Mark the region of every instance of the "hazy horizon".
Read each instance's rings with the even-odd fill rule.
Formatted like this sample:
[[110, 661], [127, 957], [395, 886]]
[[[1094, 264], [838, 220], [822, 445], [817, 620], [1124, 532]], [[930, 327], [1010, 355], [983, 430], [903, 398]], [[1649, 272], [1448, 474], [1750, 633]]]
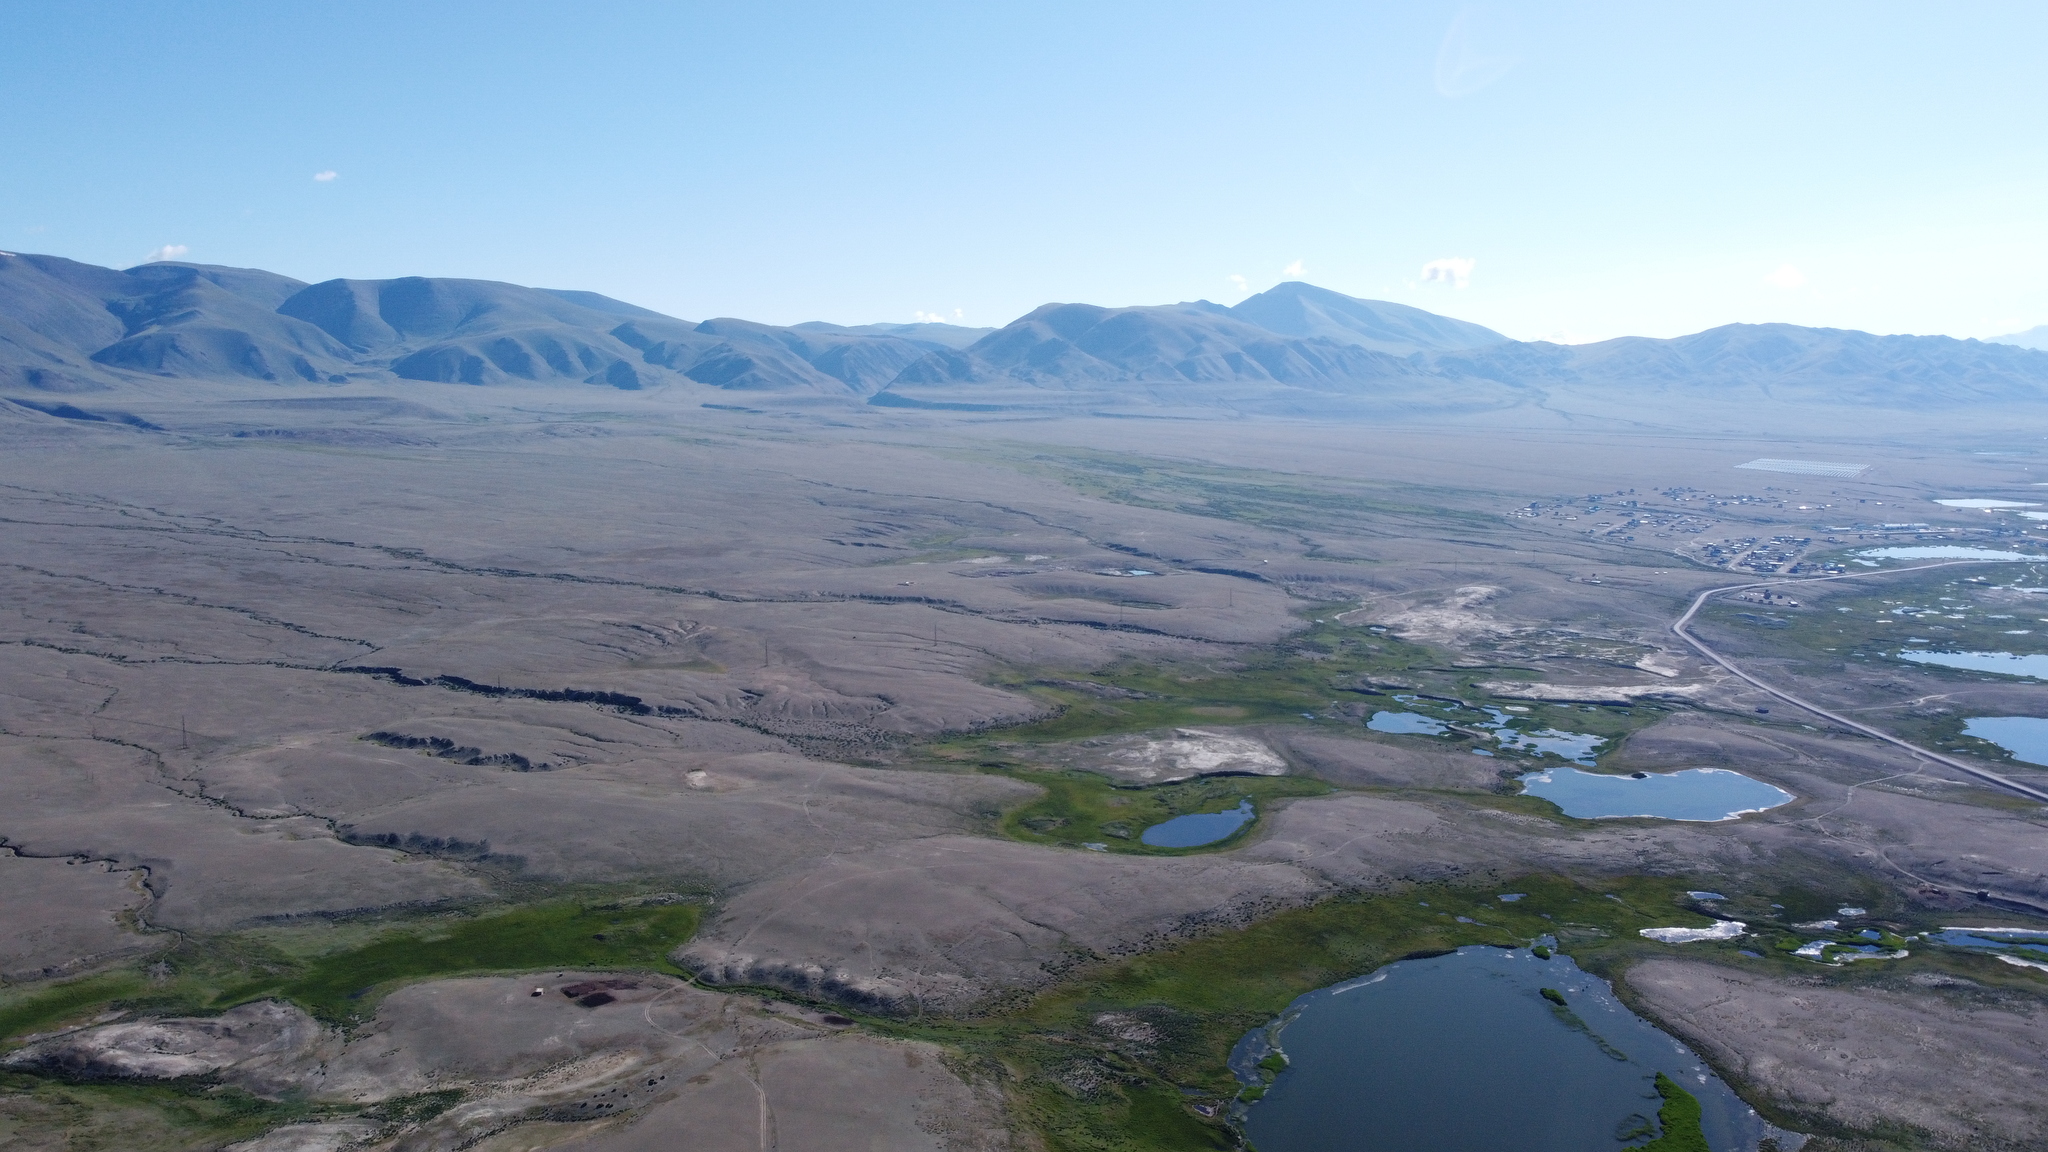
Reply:
[[1988, 5], [1929, 19], [1912, 9], [1740, 7], [1703, 14], [1595, 4], [1557, 13], [1510, 6], [1296, 4], [1255, 14], [1150, 5], [1022, 10], [613, 8], [595, 15], [542, 6], [365, 6], [348, 20], [228, 3], [197, 13], [140, 11], [93, 22], [54, 9], [16, 14], [17, 62], [0, 85], [15, 112], [3, 138], [21, 163], [1, 178], [0, 246], [125, 268], [156, 254], [319, 279], [453, 276], [593, 290], [677, 316], [737, 315], [767, 321], [1002, 323], [1052, 299], [1119, 305], [1207, 298], [1227, 305], [1288, 278], [1467, 319], [1524, 340], [1670, 336], [1740, 321], [1989, 338], [2048, 322], [2048, 292], [2027, 271], [2048, 256], [2048, 148], [2029, 127], [2045, 93], [2029, 52], [2048, 20], [2036, 7]]

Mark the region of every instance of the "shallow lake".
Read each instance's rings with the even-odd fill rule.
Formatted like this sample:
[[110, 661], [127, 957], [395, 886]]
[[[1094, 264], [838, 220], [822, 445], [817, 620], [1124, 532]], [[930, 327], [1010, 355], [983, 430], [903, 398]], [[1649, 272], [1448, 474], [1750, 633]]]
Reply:
[[1928, 934], [1928, 939], [1948, 946], [1995, 952], [2008, 952], [2032, 956], [2041, 959], [2048, 959], [2048, 932], [2022, 929], [1947, 927], [1940, 931]]
[[[1660, 1070], [1700, 1100], [1707, 1139], [1714, 1152], [1748, 1152], [1773, 1131], [1686, 1048], [1621, 1006], [1605, 982], [1582, 972], [1564, 955], [1539, 960], [1528, 951], [1469, 946], [1451, 955], [1393, 963], [1368, 976], [1301, 996], [1274, 1023], [1247, 1035], [1232, 1053], [1231, 1066], [1246, 1083], [1257, 1083], [1257, 1064], [1277, 1046], [1289, 1062], [1267, 1093], [1244, 1112], [1245, 1133], [1262, 1152], [1500, 1152], [1597, 1152], [1635, 1142], [1628, 1134], [1648, 1135], [1660, 1105], [1653, 1078]], [[1568, 1008], [1557, 1011], [1539, 995], [1546, 986], [1564, 993]]]
[[1965, 721], [1964, 734], [1994, 743], [2025, 763], [2048, 766], [2048, 719], [2029, 717], [1976, 717]]
[[[1533, 754], [1549, 754], [1587, 766], [1593, 766], [1598, 749], [1607, 742], [1603, 737], [1554, 729], [1517, 729], [1510, 726], [1518, 719], [1501, 709], [1483, 708], [1488, 720], [1473, 722], [1473, 726], [1490, 730], [1503, 747]], [[1393, 734], [1440, 735], [1449, 731], [1449, 725], [1441, 719], [1413, 712], [1378, 711], [1365, 724], [1370, 730]], [[1396, 697], [1407, 703], [1415, 698]], [[1485, 755], [1492, 754], [1480, 749], [1472, 750]]]
[[1255, 817], [1255, 810], [1250, 800], [1245, 798], [1235, 810], [1218, 813], [1205, 813], [1184, 815], [1147, 827], [1140, 835], [1141, 843], [1157, 847], [1195, 847], [1226, 839]]
[[2004, 652], [1960, 652], [1900, 651], [1896, 657], [1910, 662], [1936, 665], [1950, 668], [2048, 680], [2048, 655], [2038, 654], [2023, 655]]
[[1903, 546], [1869, 549], [1856, 552], [1858, 556], [1888, 559], [1971, 559], [2020, 561], [2042, 559], [2038, 555], [1954, 545], [1931, 545], [1927, 546]]
[[1369, 729], [1385, 733], [1439, 735], [1449, 730], [1444, 721], [1416, 713], [1406, 712], [1378, 711], [1366, 722]]
[[1782, 789], [1729, 770], [1697, 769], [1638, 777], [1589, 773], [1562, 767], [1521, 776], [1525, 791], [1557, 804], [1569, 816], [1586, 819], [1613, 817], [1653, 817], [1686, 821], [1721, 821], [1744, 813], [1777, 807], [1795, 798]]
[[1550, 729], [1527, 731], [1501, 728], [1494, 734], [1504, 747], [1540, 754], [1548, 753], [1573, 762], [1590, 766], [1595, 763], [1596, 751], [1607, 741], [1602, 737]]

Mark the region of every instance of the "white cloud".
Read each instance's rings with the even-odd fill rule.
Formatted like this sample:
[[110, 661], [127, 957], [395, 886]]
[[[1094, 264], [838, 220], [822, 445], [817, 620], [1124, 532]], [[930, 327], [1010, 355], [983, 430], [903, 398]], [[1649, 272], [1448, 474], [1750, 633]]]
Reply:
[[1236, 292], [1241, 295], [1249, 294], [1250, 291], [1247, 279], [1241, 275], [1233, 274], [1227, 277], [1233, 284]]
[[1788, 262], [1780, 266], [1776, 271], [1765, 277], [1765, 281], [1782, 290], [1793, 290], [1806, 285], [1806, 277], [1798, 268]]
[[178, 260], [188, 253], [189, 249], [186, 245], [171, 244], [162, 246], [150, 252], [144, 262], [157, 262]]
[[942, 311], [926, 312], [919, 309], [913, 312], [916, 323], [928, 323], [951, 324], [960, 322], [964, 315], [962, 309], [956, 308], [950, 318]]
[[338, 173], [334, 170], [324, 170], [314, 174], [312, 179], [317, 182], [332, 182], [338, 178]]
[[1471, 258], [1444, 258], [1428, 262], [1422, 267], [1421, 277], [1424, 282], [1435, 282], [1448, 284], [1459, 289], [1466, 288], [1477, 261]]
[[1281, 275], [1283, 279], [1291, 280], [1302, 279], [1306, 273], [1303, 259], [1296, 259], [1282, 270]]

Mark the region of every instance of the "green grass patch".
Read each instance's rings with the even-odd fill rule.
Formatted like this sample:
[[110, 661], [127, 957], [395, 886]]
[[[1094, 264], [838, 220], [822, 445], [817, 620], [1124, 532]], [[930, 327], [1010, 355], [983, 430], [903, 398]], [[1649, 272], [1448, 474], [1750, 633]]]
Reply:
[[252, 982], [226, 991], [225, 999], [236, 1003], [272, 995], [293, 1001], [323, 1020], [343, 1022], [367, 1015], [382, 992], [399, 985], [431, 977], [463, 973], [524, 970], [544, 967], [673, 969], [666, 954], [693, 934], [701, 917], [698, 905], [682, 903], [632, 907], [553, 903], [457, 922], [438, 934], [399, 933], [350, 950], [321, 957], [282, 980]]
[[134, 998], [145, 991], [147, 983], [139, 971], [123, 968], [53, 985], [39, 985], [8, 990], [0, 999], [0, 1038], [38, 1032], [95, 1014], [113, 1003]]
[[1181, 815], [1229, 811], [1248, 798], [1262, 817], [1279, 798], [1327, 794], [1332, 787], [1316, 779], [1297, 777], [1211, 776], [1171, 784], [1120, 788], [1098, 774], [1084, 771], [1040, 772], [1018, 770], [1003, 773], [1046, 789], [1044, 796], [1005, 813], [999, 825], [1004, 835], [1030, 843], [1069, 846], [1098, 843], [1111, 852], [1159, 855], [1175, 855], [1226, 848], [1240, 841], [1258, 822], [1254, 818], [1228, 839], [1196, 848], [1162, 848], [1144, 845], [1139, 838], [1146, 827]]
[[1656, 1138], [1641, 1146], [1638, 1152], [1711, 1152], [1702, 1125], [1703, 1110], [1697, 1099], [1662, 1072], [1657, 1072], [1655, 1081], [1656, 1089], [1664, 1101], [1658, 1113], [1660, 1133]]
[[[995, 678], [996, 685], [1035, 695], [1058, 710], [1046, 719], [991, 732], [1002, 741], [1041, 743], [1191, 725], [1297, 722], [1356, 696], [1374, 677], [1412, 678], [1416, 670], [1444, 664], [1443, 654], [1363, 628], [1340, 625], [1331, 616], [1342, 608], [1324, 606], [1321, 620], [1276, 644], [1250, 651], [1235, 661], [1206, 664], [1127, 661], [1102, 670], [1057, 677], [1021, 672]], [[939, 744], [987, 742], [986, 736]]]
[[666, 955], [695, 933], [702, 911], [695, 903], [595, 902], [556, 900], [477, 915], [436, 917], [383, 925], [347, 923], [304, 928], [259, 930], [185, 942], [141, 965], [63, 983], [26, 988], [0, 1004], [0, 1037], [11, 1037], [79, 1021], [113, 1008], [160, 1013], [217, 1011], [257, 999], [277, 998], [295, 1002], [325, 1022], [346, 1024], [369, 1016], [384, 993], [409, 982], [462, 974], [560, 968], [637, 969], [676, 972]]
[[237, 1089], [203, 1084], [73, 1083], [20, 1074], [0, 1073], [0, 1145], [9, 1145], [10, 1134], [62, 1133], [66, 1149], [105, 1149], [132, 1152], [215, 1149], [294, 1121], [317, 1117], [318, 1110], [300, 1101], [268, 1101]]

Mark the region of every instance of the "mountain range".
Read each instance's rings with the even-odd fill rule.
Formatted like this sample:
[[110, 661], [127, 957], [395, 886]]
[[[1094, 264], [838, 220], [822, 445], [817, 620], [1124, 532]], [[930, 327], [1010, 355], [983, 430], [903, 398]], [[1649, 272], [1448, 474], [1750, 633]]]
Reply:
[[2012, 345], [2039, 350], [2048, 350], [2048, 325], [2038, 325], [2025, 331], [1991, 338], [1989, 342]]
[[724, 317], [690, 322], [593, 293], [443, 277], [305, 282], [258, 270], [161, 261], [119, 271], [43, 255], [0, 254], [0, 388], [46, 411], [30, 394], [81, 394], [167, 381], [210, 380], [310, 388], [410, 380], [470, 385], [670, 389], [939, 409], [1192, 408], [1298, 412], [1510, 407], [1576, 395], [1602, 404], [1662, 398], [1723, 403], [1849, 404], [1916, 411], [1976, 403], [2038, 403], [2048, 399], [2048, 350], [1936, 336], [1890, 336], [1780, 324], [1730, 325], [1675, 339], [1625, 338], [1578, 346], [1515, 341], [1480, 325], [1292, 281], [1228, 307], [1206, 301], [1136, 308], [1049, 303], [997, 330], [932, 323], [780, 326]]

